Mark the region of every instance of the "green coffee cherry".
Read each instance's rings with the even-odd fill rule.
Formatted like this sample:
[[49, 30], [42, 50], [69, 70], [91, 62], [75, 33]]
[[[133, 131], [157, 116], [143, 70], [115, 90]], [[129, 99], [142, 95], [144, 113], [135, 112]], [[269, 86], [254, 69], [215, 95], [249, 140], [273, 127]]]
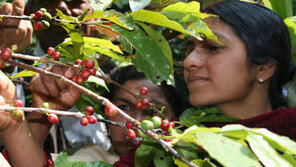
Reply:
[[39, 12], [40, 10], [43, 14], [44, 13], [48, 11], [44, 8], [40, 8]]
[[49, 103], [48, 102], [44, 102], [42, 105], [42, 108], [49, 109]]
[[161, 118], [157, 116], [153, 116], [155, 117], [152, 117], [152, 121], [154, 126], [154, 128], [160, 128], [161, 124]]
[[42, 20], [43, 28], [44, 29], [48, 29], [50, 27], [50, 23], [48, 21]]
[[148, 120], [143, 120], [141, 124], [141, 127], [142, 125], [143, 129], [148, 130], [150, 130], [154, 128], [153, 122]]
[[52, 17], [50, 13], [46, 12], [45, 12], [43, 16], [43, 19], [49, 22], [51, 21]]
[[22, 110], [17, 109], [13, 111], [12, 114], [17, 117], [22, 117], [24, 114]]
[[138, 131], [138, 135], [143, 138], [148, 138], [149, 136], [141, 131], [142, 130], [136, 130]]

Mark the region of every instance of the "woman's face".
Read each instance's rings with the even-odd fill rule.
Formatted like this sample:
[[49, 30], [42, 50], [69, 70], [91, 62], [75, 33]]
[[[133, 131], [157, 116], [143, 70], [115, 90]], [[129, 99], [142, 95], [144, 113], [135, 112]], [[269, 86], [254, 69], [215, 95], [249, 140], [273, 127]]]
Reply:
[[[166, 118], [170, 119], [175, 115], [170, 105], [164, 92], [160, 86], [153, 84], [150, 80], [146, 79], [142, 79], [140, 80], [129, 80], [123, 84], [126, 88], [136, 93], [138, 93], [140, 89], [144, 86], [148, 88], [148, 94], [144, 96], [151, 102], [155, 103], [157, 108], [160, 110], [162, 106], [166, 106], [165, 111], [164, 109], [164, 114]], [[122, 110], [124, 111], [132, 117], [138, 120], [142, 120], [146, 118], [144, 117], [151, 116], [149, 117], [156, 115], [155, 111], [148, 108], [150, 107], [144, 107], [143, 110], [136, 109], [135, 104], [137, 101], [133, 95], [119, 88], [116, 92], [112, 102]], [[109, 127], [111, 139], [116, 149], [120, 155], [124, 154], [134, 146], [140, 143], [137, 139], [131, 140], [126, 136], [126, 130], [122, 128], [115, 126], [110, 125]], [[126, 119], [122, 118], [118, 113], [115, 117], [110, 117], [110, 120], [118, 122], [122, 122], [126, 123]]]
[[243, 101], [244, 101], [251, 91], [256, 78], [255, 67], [250, 66], [247, 59], [247, 52], [245, 44], [233, 31], [231, 27], [223, 23], [217, 18], [210, 17], [204, 20], [223, 45], [220, 45], [212, 41], [209, 41], [209, 45], [203, 45], [195, 39], [189, 40], [187, 47], [188, 52], [190, 53], [183, 62], [185, 81], [188, 87], [190, 103], [194, 106], [212, 105], [221, 109], [229, 104], [238, 104]]

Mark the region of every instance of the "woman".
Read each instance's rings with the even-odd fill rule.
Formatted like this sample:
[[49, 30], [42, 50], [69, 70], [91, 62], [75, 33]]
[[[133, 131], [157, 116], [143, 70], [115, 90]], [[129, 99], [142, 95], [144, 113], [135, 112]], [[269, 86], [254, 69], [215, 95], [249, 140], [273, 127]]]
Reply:
[[[265, 128], [281, 135], [287, 136], [296, 141], [296, 113], [294, 108], [284, 109], [281, 107], [288, 107], [287, 102], [282, 93], [282, 89], [283, 85], [290, 81], [295, 73], [294, 67], [291, 62], [291, 49], [289, 35], [287, 28], [279, 16], [272, 11], [262, 6], [250, 3], [233, 0], [229, 0], [215, 4], [206, 9], [207, 13], [218, 15], [220, 17], [209, 17], [204, 20], [213, 32], [218, 38], [222, 45], [210, 40], [206, 40], [201, 42], [193, 38], [188, 41], [187, 49], [189, 54], [185, 59], [183, 63], [184, 69], [184, 76], [189, 92], [189, 99], [191, 104], [196, 107], [203, 106], [211, 106], [219, 108], [227, 115], [243, 119], [239, 123], [251, 127], [260, 127]], [[122, 156], [120, 161], [116, 162], [114, 166], [133, 166], [134, 152]], [[221, 124], [208, 124], [208, 126], [224, 126]]]

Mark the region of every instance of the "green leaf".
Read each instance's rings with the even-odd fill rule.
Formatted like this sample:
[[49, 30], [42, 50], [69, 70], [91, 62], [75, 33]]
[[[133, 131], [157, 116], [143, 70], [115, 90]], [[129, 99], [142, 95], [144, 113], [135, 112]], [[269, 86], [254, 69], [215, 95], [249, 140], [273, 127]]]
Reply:
[[26, 69], [10, 77], [12, 79], [20, 77], [31, 77], [35, 75], [36, 73], [37, 72], [26, 70]]
[[93, 82], [103, 87], [108, 91], [109, 91], [107, 86], [104, 80], [101, 79], [95, 76], [90, 76], [87, 81], [88, 82]]
[[184, 158], [187, 160], [191, 161], [192, 160], [200, 158], [197, 153], [198, 147], [197, 148], [196, 144], [191, 143], [187, 143], [181, 140], [175, 144], [173, 148]]
[[282, 19], [293, 16], [292, 5], [292, 1], [290, 0], [283, 0], [285, 1], [277, 0], [263, 0], [264, 6], [265, 6], [269, 8], [278, 14]]
[[196, 143], [196, 135], [195, 137], [196, 133], [197, 133], [201, 131], [210, 132], [219, 132], [220, 130], [220, 128], [213, 128], [199, 127], [195, 125], [193, 126], [192, 126], [185, 130], [182, 134], [178, 135], [177, 134], [173, 135], [177, 138], [175, 139], [179, 139], [185, 141], [183, 142]]
[[63, 12], [61, 10], [57, 9], [55, 10], [57, 11], [56, 16], [57, 16], [62, 20], [70, 21], [75, 22], [77, 22], [77, 18], [75, 17], [70, 16], [63, 14]]
[[154, 148], [155, 144], [154, 142], [151, 142], [151, 140], [144, 139], [142, 142], [140, 147], [136, 150], [135, 159], [135, 166], [138, 167], [148, 167], [150, 162], [152, 162], [153, 158], [153, 156], [151, 156], [151, 154]]
[[162, 51], [163, 54], [169, 62], [170, 67], [170, 71], [172, 71], [172, 76], [173, 74], [173, 58], [171, 49], [169, 44], [162, 34], [158, 31], [153, 29], [153, 28], [142, 23], [139, 23], [140, 25], [145, 31], [152, 39], [155, 43], [155, 44], [159, 46]]
[[146, 10], [141, 9], [139, 11], [131, 13], [131, 15], [133, 18], [135, 20], [143, 22], [149, 23], [160, 26], [169, 28], [176, 31], [186, 34], [191, 35], [195, 37], [200, 38], [200, 36], [199, 35], [194, 33], [195, 32], [190, 32], [186, 30], [176, 21], [168, 19], [166, 16], [160, 13]]
[[224, 136], [210, 132], [207, 132], [201, 131], [197, 133], [196, 132], [196, 136], [197, 144], [202, 146], [209, 154], [210, 156], [218, 161], [224, 166], [231, 167], [235, 167], [239, 166], [244, 167], [257, 166], [261, 166], [260, 163], [257, 158], [248, 147], [234, 140]]
[[284, 19], [284, 21], [285, 23], [288, 28], [291, 42], [291, 47], [292, 51], [293, 51], [295, 52], [291, 54], [293, 54], [292, 57], [295, 64], [296, 62], [296, 57], [295, 53], [296, 47], [296, 17], [294, 16], [295, 17], [291, 17]]
[[249, 133], [246, 139], [248, 141], [249, 145], [252, 150], [257, 156], [263, 164], [265, 166], [272, 167], [272, 166], [276, 167], [279, 166], [283, 166], [287, 167], [292, 166], [288, 161], [280, 157], [278, 153], [269, 145], [267, 141], [265, 141], [261, 135], [257, 135], [255, 134]]
[[93, 10], [104, 10], [111, 5], [111, 4], [113, 0], [90, 0], [90, 2], [89, 2], [91, 7], [92, 7]]
[[88, 44], [92, 46], [98, 46], [102, 48], [110, 49], [121, 54], [122, 54], [122, 52], [118, 46], [113, 44], [112, 42], [108, 40], [102, 39], [91, 37], [83, 37], [83, 39], [84, 43]]
[[215, 167], [217, 166], [213, 163], [207, 158], [203, 159], [204, 160], [200, 159], [199, 159], [191, 161], [193, 163], [199, 166], [200, 167]]
[[149, 5], [152, 0], [129, 0], [129, 5], [132, 11], [134, 12], [144, 8]]
[[164, 80], [168, 80], [170, 76], [171, 72], [169, 63], [165, 56], [163, 55], [161, 50], [154, 42], [151, 38], [147, 37], [143, 31], [139, 28], [135, 28], [135, 30], [131, 31], [129, 31], [118, 26], [114, 25], [111, 27], [115, 29], [122, 35], [120, 36], [133, 45], [136, 50], [136, 54], [134, 59], [132, 59], [132, 63], [134, 64], [138, 71], [143, 72], [144, 72], [146, 77], [151, 80], [155, 83], [159, 83], [163, 81]]
[[173, 158], [171, 154], [165, 151], [166, 150], [162, 148], [162, 146], [157, 143], [157, 144], [154, 148], [153, 153], [152, 151], [151, 156], [153, 156], [153, 161], [156, 167], [170, 167], [174, 166], [174, 163]]

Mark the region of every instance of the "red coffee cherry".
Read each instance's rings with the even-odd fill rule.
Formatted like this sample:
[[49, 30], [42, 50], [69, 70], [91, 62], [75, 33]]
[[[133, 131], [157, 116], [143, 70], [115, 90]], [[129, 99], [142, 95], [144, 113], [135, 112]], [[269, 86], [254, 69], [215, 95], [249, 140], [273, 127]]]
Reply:
[[110, 117], [112, 117], [116, 115], [118, 111], [117, 110], [116, 106], [114, 104], [110, 103], [106, 105], [105, 110], [105, 114]]
[[10, 48], [4, 48], [1, 52], [1, 57], [3, 60], [7, 60], [11, 58], [12, 54], [12, 52]]
[[36, 11], [35, 14], [35, 19], [40, 20], [43, 16], [44, 14], [40, 11]]
[[90, 74], [91, 75], [95, 75], [97, 70], [95, 68], [92, 68], [88, 69], [88, 70]]
[[53, 55], [55, 51], [56, 50], [52, 47], [50, 47], [47, 49], [47, 53], [49, 56], [53, 56]]
[[148, 88], [146, 87], [142, 87], [140, 90], [140, 94], [145, 95], [148, 93]]
[[17, 107], [22, 107], [23, 105], [23, 101], [21, 100], [14, 100], [14, 106]]
[[70, 79], [74, 82], [78, 81], [77, 80], [77, 75], [75, 75]]
[[91, 106], [89, 106], [84, 109], [84, 113], [87, 115], [93, 115], [95, 111], [93, 107]]
[[60, 52], [55, 52], [53, 53], [53, 57], [55, 60], [59, 60], [59, 59], [61, 56]]
[[80, 119], [82, 120], [80, 122], [82, 126], [86, 126], [89, 122], [87, 118], [88, 117], [84, 117]]
[[86, 59], [85, 62], [85, 67], [89, 69], [93, 68], [95, 64], [94, 60], [92, 59]]
[[134, 130], [130, 129], [127, 130], [127, 135], [129, 138], [130, 139], [134, 139], [136, 136], [136, 132], [135, 134]]
[[72, 79], [74, 76], [74, 71], [71, 69], [67, 69], [67, 71], [65, 71], [64, 76], [68, 79]]
[[161, 124], [161, 128], [165, 131], [167, 131], [170, 125], [170, 122], [167, 120], [162, 120]]
[[76, 83], [80, 85], [82, 82], [83, 84], [84, 79], [85, 78], [81, 75], [78, 75], [76, 79]]
[[81, 73], [81, 74], [85, 81], [86, 80], [89, 78], [90, 74], [91, 73], [87, 70], [83, 70]]
[[58, 122], [59, 120], [58, 116], [55, 114], [49, 114], [47, 118], [50, 123], [54, 124]]
[[141, 103], [145, 106], [149, 106], [150, 103], [148, 99], [144, 98], [141, 100]]
[[95, 124], [97, 122], [97, 118], [93, 115], [91, 115], [87, 117], [88, 120], [90, 124]]
[[43, 23], [41, 21], [37, 21], [33, 23], [33, 26], [34, 30], [39, 31], [41, 31], [43, 28]]
[[77, 59], [76, 61], [75, 59], [75, 64], [77, 65], [81, 65], [82, 64], [82, 60], [81, 59]]
[[131, 122], [127, 121], [126, 124], [126, 128], [128, 129], [132, 129], [133, 125]]
[[170, 122], [170, 127], [174, 128], [175, 126], [176, 125], [172, 122]]
[[135, 104], [137, 109], [143, 109], [143, 103], [142, 105], [141, 101], [137, 101], [139, 102], [135, 102], [137, 103]]

